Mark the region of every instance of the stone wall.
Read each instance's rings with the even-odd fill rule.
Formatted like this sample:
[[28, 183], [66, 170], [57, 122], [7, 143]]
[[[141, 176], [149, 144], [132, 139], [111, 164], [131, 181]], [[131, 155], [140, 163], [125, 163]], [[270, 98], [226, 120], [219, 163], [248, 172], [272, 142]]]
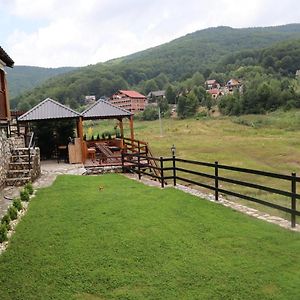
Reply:
[[33, 181], [38, 178], [41, 174], [40, 154], [40, 150], [37, 146], [34, 150], [34, 154], [32, 168], [32, 172], [31, 176], [32, 180]]
[[11, 154], [10, 150], [11, 148], [11, 144], [10, 140], [0, 133], [0, 189], [2, 189], [4, 187], [6, 179], [6, 176], [9, 165]]

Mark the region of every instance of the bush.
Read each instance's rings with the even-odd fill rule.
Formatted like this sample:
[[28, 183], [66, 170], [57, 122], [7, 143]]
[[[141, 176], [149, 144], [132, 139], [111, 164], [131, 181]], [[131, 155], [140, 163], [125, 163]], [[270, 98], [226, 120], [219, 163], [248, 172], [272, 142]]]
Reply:
[[33, 189], [32, 182], [31, 184], [30, 182], [25, 185], [25, 190], [27, 190], [30, 196], [31, 195], [32, 195], [34, 191]]
[[13, 201], [13, 205], [19, 212], [22, 208], [22, 204], [20, 198], [15, 198]]
[[10, 223], [11, 219], [8, 213], [4, 215], [1, 220], [1, 226], [3, 223], [6, 227], [8, 231], [10, 228]]
[[17, 215], [18, 213], [17, 209], [13, 206], [10, 206], [8, 210], [8, 214], [9, 214], [11, 220], [13, 220], [17, 219]]
[[141, 115], [141, 119], [145, 121], [149, 121], [158, 119], [159, 115], [158, 117], [158, 109], [157, 107], [152, 105], [148, 105], [145, 109]]
[[23, 189], [25, 190], [20, 191], [20, 195], [21, 201], [24, 201], [28, 202], [29, 200], [29, 194], [27, 189]]
[[0, 227], [0, 243], [1, 243], [7, 240], [7, 228], [5, 224], [1, 224]]

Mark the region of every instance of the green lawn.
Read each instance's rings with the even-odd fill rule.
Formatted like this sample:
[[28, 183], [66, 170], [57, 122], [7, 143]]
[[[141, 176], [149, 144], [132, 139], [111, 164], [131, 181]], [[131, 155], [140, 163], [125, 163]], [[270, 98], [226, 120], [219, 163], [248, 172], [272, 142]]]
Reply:
[[[160, 136], [159, 120], [146, 122], [135, 121], [135, 127], [136, 139], [148, 141], [154, 156], [171, 156], [171, 145], [175, 143], [177, 156], [181, 158], [210, 162], [220, 161], [218, 163], [234, 166], [261, 170], [289, 175], [293, 172], [297, 172], [299, 177], [300, 161], [300, 110], [293, 110], [288, 112], [278, 111], [265, 115], [250, 115], [238, 117], [226, 117], [177, 120], [179, 119], [166, 119], [162, 120], [163, 128], [163, 137]], [[219, 176], [242, 180], [290, 191], [290, 182], [245, 174], [221, 170]], [[276, 195], [248, 188], [222, 183], [222, 187], [244, 194], [286, 206], [290, 208], [290, 198]], [[232, 201], [237, 201], [265, 212], [289, 219], [291, 215], [261, 205], [231, 198]], [[113, 128], [115, 121], [102, 121], [94, 125], [94, 133], [100, 133]], [[210, 179], [198, 177], [190, 174], [184, 174], [187, 178], [209, 184], [213, 184]], [[197, 171], [209, 171], [202, 167], [183, 165]], [[129, 125], [125, 123], [126, 135], [129, 136]], [[300, 190], [300, 183], [296, 189]], [[214, 171], [210, 169], [210, 174]]]
[[115, 174], [100, 176], [60, 176], [51, 187], [39, 190], [36, 197], [30, 203], [28, 213], [19, 224], [8, 249], [0, 258], [0, 299], [14, 299], [188, 299], [298, 299], [300, 288], [300, 235], [249, 217], [216, 204], [205, 201], [172, 188], [162, 189], [150, 187]]

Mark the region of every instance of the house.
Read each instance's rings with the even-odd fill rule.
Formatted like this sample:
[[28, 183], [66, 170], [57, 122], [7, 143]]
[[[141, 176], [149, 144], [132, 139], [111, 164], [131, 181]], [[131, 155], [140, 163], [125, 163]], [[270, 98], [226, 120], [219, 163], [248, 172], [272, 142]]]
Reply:
[[226, 86], [229, 92], [231, 92], [236, 89], [239, 89], [242, 85], [241, 81], [240, 81], [236, 79], [231, 79], [227, 82]]
[[86, 96], [85, 97], [84, 102], [86, 105], [90, 105], [95, 103], [96, 101], [96, 96], [94, 95], [88, 95]]
[[209, 93], [212, 97], [212, 98], [216, 99], [220, 96], [223, 95], [221, 91], [219, 89], [215, 88], [213, 89], [211, 89], [206, 92]]
[[4, 70], [5, 67], [9, 67], [12, 68], [14, 64], [14, 62], [8, 55], [1, 46], [0, 48], [0, 122], [1, 128], [8, 128], [9, 122], [11, 118], [10, 111], [8, 95], [8, 91], [6, 79], [6, 74]]
[[218, 89], [220, 88], [220, 84], [214, 79], [210, 80], [205, 81], [205, 86], [206, 90], [215, 89], [215, 88]]
[[147, 97], [135, 91], [127, 90], [119, 90], [118, 92], [111, 96], [110, 103], [116, 106], [124, 109], [133, 113], [136, 113], [144, 110], [147, 103]]
[[165, 91], [163, 90], [159, 91], [153, 91], [149, 92], [149, 94], [147, 96], [148, 101], [151, 102], [157, 102], [157, 100], [164, 99], [165, 97]]

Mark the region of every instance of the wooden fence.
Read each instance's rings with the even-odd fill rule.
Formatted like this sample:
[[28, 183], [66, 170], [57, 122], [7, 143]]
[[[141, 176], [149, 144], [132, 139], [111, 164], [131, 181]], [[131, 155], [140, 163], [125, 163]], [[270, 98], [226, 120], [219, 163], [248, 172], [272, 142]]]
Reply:
[[[257, 170], [223, 165], [217, 162], [211, 163], [196, 161], [178, 158], [174, 156], [170, 158], [157, 157], [148, 156], [143, 153], [122, 153], [122, 164], [123, 172], [131, 171], [137, 173], [140, 180], [142, 175], [146, 175], [159, 180], [163, 189], [169, 179], [175, 187], [178, 180], [187, 183], [209, 189], [214, 191], [215, 201], [219, 201], [219, 195], [220, 193], [253, 202], [279, 210], [290, 214], [291, 218], [291, 227], [296, 227], [296, 216], [300, 216], [300, 211], [297, 210], [297, 202], [300, 198], [300, 194], [297, 194], [297, 185], [300, 181], [300, 177], [297, 177], [295, 172], [290, 175], [286, 175]], [[267, 192], [287, 197], [290, 199], [290, 207], [286, 207], [278, 204], [273, 203], [234, 191], [231, 189], [225, 189], [220, 186], [221, 181], [232, 185], [236, 185]], [[249, 174], [281, 180], [289, 183], [290, 187], [289, 191], [258, 184], [248, 181], [244, 181], [230, 178], [218, 175], [220, 170], [225, 170], [242, 174]], [[202, 166], [212, 170], [212, 174], [196, 171], [186, 166]], [[212, 180], [213, 184], [202, 183], [201, 178], [208, 178]], [[192, 175], [197, 178], [195, 181], [185, 175], [187, 174]]]

